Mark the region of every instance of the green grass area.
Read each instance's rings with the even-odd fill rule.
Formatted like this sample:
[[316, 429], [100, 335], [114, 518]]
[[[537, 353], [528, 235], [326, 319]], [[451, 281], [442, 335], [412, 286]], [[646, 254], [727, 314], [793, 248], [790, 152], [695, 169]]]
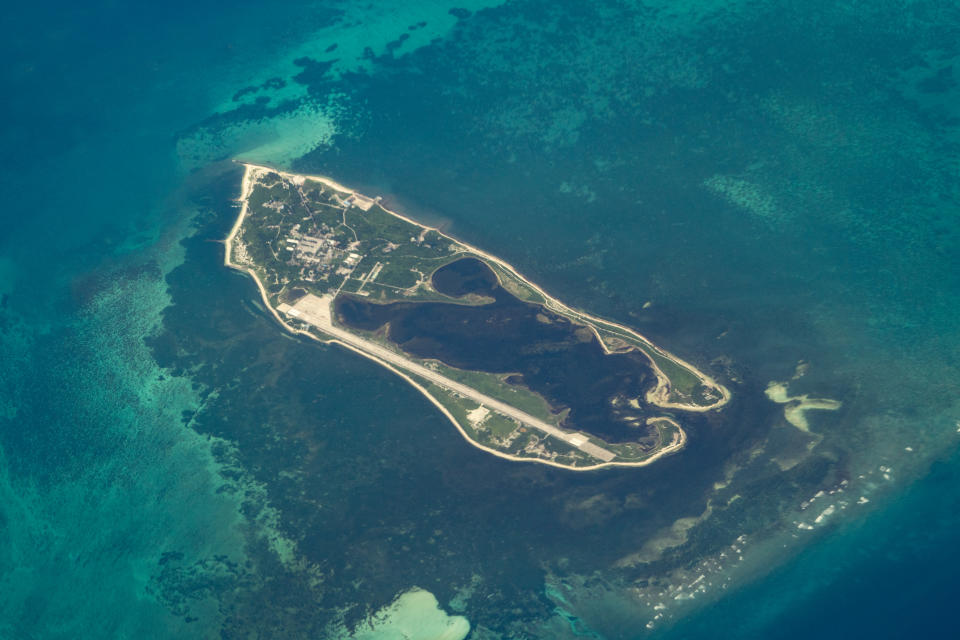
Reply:
[[[680, 430], [678, 426], [669, 420], [665, 419], [656, 421], [650, 428], [654, 434], [638, 438], [637, 442], [615, 443], [604, 444], [597, 439], [596, 444], [603, 446], [617, 455], [617, 460], [624, 462], [639, 462], [649, 459], [671, 443]], [[591, 436], [591, 441], [595, 440]]]
[[248, 198], [248, 210], [252, 211], [260, 211], [264, 204], [275, 200], [286, 201], [289, 197], [291, 190], [287, 184], [281, 181], [272, 181], [265, 179], [255, 185]]
[[501, 375], [485, 372], [464, 370], [451, 367], [441, 362], [433, 361], [431, 366], [447, 377], [467, 385], [479, 392], [506, 403], [531, 415], [546, 421], [551, 424], [558, 424], [559, 420], [543, 397], [525, 388], [509, 384], [501, 379]]
[[520, 456], [530, 455], [524, 452], [524, 450], [531, 442], [535, 438], [537, 438], [537, 433], [525, 428], [524, 430], [517, 435], [505, 449], [505, 451], [513, 455]]
[[[499, 437], [506, 437], [515, 431], [518, 426], [515, 422], [509, 420], [492, 412], [486, 418], [479, 433], [472, 425], [467, 414], [481, 406], [476, 402], [467, 398], [462, 398], [447, 390], [427, 382], [428, 391], [451, 412], [464, 430], [468, 432], [475, 441], [488, 446], [495, 446], [491, 440], [489, 434]], [[489, 429], [490, 420], [499, 420], [497, 425], [498, 431]]]
[[647, 353], [651, 356], [663, 372], [670, 380], [673, 391], [688, 399], [696, 399], [698, 397], [698, 391], [702, 386], [700, 379], [692, 372], [688, 369], [661, 355], [650, 349], [647, 349]]
[[[472, 400], [458, 397], [448, 391], [414, 376], [455, 418], [471, 439], [480, 444], [523, 458], [542, 457], [523, 450], [534, 441], [543, 446], [545, 459], [574, 467], [596, 464], [596, 460], [567, 443], [527, 427], [521, 427], [512, 420], [493, 412], [487, 416], [479, 430], [473, 428], [467, 417], [467, 413], [477, 408], [478, 404]], [[498, 446], [493, 439], [501, 440], [516, 433], [516, 437], [507, 447]]]
[[407, 299], [397, 289], [381, 285], [376, 282], [368, 282], [363, 290], [368, 301], [385, 304], [396, 301], [399, 299]]
[[[375, 281], [386, 288], [393, 287], [400, 290], [412, 288], [419, 282], [420, 276], [418, 272], [412, 270], [413, 264], [407, 261], [401, 260], [397, 260], [391, 257], [382, 259], [383, 265], [380, 273]], [[397, 295], [403, 295], [398, 290]]]
[[501, 415], [495, 412], [491, 412], [483, 422], [483, 427], [491, 433], [494, 437], [502, 439], [507, 437], [515, 431], [518, 427], [518, 423], [511, 419]]
[[496, 273], [503, 287], [514, 296], [524, 301], [543, 304], [546, 299], [539, 293], [514, 275], [508, 270], [495, 263], [490, 262], [479, 256], [474, 256], [483, 261]]
[[469, 306], [489, 303], [491, 299], [484, 299], [479, 297], [465, 298], [452, 298], [438, 293], [430, 287], [419, 287], [414, 290], [401, 290], [387, 285], [381, 284], [378, 277], [375, 281], [367, 283], [363, 290], [368, 301], [384, 304], [397, 301], [424, 302], [439, 302]]
[[661, 354], [651, 347], [624, 330], [603, 324], [598, 324], [598, 328], [602, 336], [612, 336], [640, 349], [652, 359], [671, 382], [672, 396], [674, 400], [689, 402], [709, 404], [709, 401], [703, 401], [702, 396], [706, 388], [696, 374], [688, 368]]
[[477, 403], [465, 398], [460, 398], [455, 396], [446, 390], [421, 378], [414, 376], [421, 385], [425, 386], [430, 394], [436, 399], [452, 414], [459, 424], [472, 438], [477, 439], [478, 435], [467, 417], [468, 412], [473, 410], [478, 407]]
[[416, 380], [426, 387], [429, 393], [452, 414], [459, 424], [475, 442], [496, 449], [501, 449], [493, 440], [493, 438], [505, 438], [517, 430], [518, 425], [511, 420], [492, 412], [487, 417], [479, 431], [472, 426], [467, 414], [480, 406], [473, 400], [460, 397], [445, 389], [414, 376]]
[[347, 197], [349, 193], [339, 191], [321, 182], [313, 180], [306, 180], [301, 188], [305, 196], [310, 202], [323, 203], [330, 203], [335, 202], [338, 197], [341, 201]]
[[398, 290], [411, 289], [438, 267], [449, 262], [459, 249], [455, 243], [433, 231], [424, 233], [423, 228], [388, 213], [377, 204], [365, 212], [357, 208], [348, 209], [344, 214], [346, 222], [364, 242], [361, 249], [369, 255], [369, 259], [380, 262], [383, 266], [375, 281], [383, 285], [377, 297], [381, 299], [403, 298], [403, 292]]
[[411, 238], [419, 237], [422, 227], [403, 220], [387, 212], [379, 205], [375, 205], [365, 212], [357, 208], [351, 208], [347, 213], [347, 220], [350, 225], [357, 229], [359, 234], [363, 228], [363, 236], [375, 238], [382, 238], [397, 243], [409, 243]]
[[354, 293], [358, 290], [362, 283], [362, 278], [354, 277], [348, 277], [341, 291], [344, 293]]
[[[639, 462], [647, 459], [653, 455], [659, 450], [660, 446], [656, 444], [659, 440], [654, 441], [649, 438], [645, 438], [639, 442], [613, 443], [604, 443], [601, 441], [590, 438], [592, 442], [609, 450], [617, 455], [616, 461], [625, 462]], [[669, 437], [665, 442], [670, 442]]]
[[303, 231], [312, 236], [322, 231], [322, 225], [332, 228], [342, 224], [343, 220], [342, 210], [334, 197], [336, 192], [328, 189], [318, 190], [311, 190], [305, 184], [303, 188], [304, 195], [307, 200], [312, 220], [303, 222]]

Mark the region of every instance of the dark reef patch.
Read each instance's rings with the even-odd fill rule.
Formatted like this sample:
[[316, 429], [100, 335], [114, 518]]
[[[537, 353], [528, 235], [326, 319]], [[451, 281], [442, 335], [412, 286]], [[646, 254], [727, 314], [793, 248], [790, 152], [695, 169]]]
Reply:
[[592, 331], [538, 305], [519, 300], [500, 286], [496, 276], [486, 264], [474, 258], [464, 258], [438, 269], [432, 276], [433, 286], [441, 293], [454, 297], [475, 294], [492, 297], [494, 302], [482, 305], [423, 302], [380, 304], [345, 295], [336, 300], [336, 312], [340, 321], [351, 328], [374, 331], [389, 323], [388, 337], [408, 353], [421, 358], [433, 358], [462, 369], [511, 374], [510, 382], [523, 384], [546, 398], [556, 412], [570, 409], [564, 423], [614, 442], [635, 440], [644, 434], [626, 420], [641, 420], [650, 414], [643, 406], [636, 408], [629, 405], [628, 400], [642, 397], [656, 380], [645, 357], [641, 353], [607, 354]]

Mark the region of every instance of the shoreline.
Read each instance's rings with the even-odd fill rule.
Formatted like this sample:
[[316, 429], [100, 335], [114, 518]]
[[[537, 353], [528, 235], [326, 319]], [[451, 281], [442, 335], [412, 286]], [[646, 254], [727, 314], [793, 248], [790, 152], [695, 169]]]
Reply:
[[[648, 420], [665, 420], [677, 427], [679, 437], [676, 442], [664, 447], [645, 460], [634, 462], [619, 462], [609, 461], [581, 467], [575, 467], [542, 459], [516, 456], [496, 450], [476, 442], [463, 428], [450, 411], [421, 384], [406, 373], [382, 359], [335, 338], [323, 339], [309, 332], [298, 329], [288, 324], [270, 302], [268, 294], [257, 273], [252, 268], [232, 262], [233, 241], [247, 215], [249, 197], [253, 182], [251, 178], [254, 170], [270, 171], [289, 179], [297, 177], [316, 181], [342, 192], [353, 194], [357, 192], [325, 177], [291, 173], [263, 165], [234, 161], [244, 166], [240, 197], [241, 209], [224, 242], [224, 266], [246, 274], [254, 280], [266, 307], [277, 322], [291, 334], [305, 336], [322, 344], [336, 344], [375, 362], [399, 376], [420, 392], [453, 424], [464, 439], [473, 446], [497, 457], [517, 462], [531, 462], [571, 471], [590, 471], [614, 467], [644, 467], [683, 449], [687, 440], [686, 431], [675, 421], [668, 417], [655, 417]], [[729, 402], [730, 394], [726, 388], [684, 361], [669, 354], [632, 329], [614, 322], [600, 319], [570, 307], [550, 296], [541, 288], [524, 277], [506, 262], [438, 230], [381, 206], [386, 212], [412, 224], [434, 231], [464, 246], [471, 252], [500, 266], [544, 298], [544, 306], [565, 315], [588, 319], [592, 322], [585, 322], [595, 334], [606, 354], [612, 352], [603, 341], [593, 322], [617, 328], [626, 331], [663, 357], [676, 363], [695, 374], [701, 382], [705, 381], [721, 393], [721, 398], [713, 404], [702, 407], [682, 405], [678, 403], [651, 403], [662, 408], [676, 408], [689, 411], [704, 412], [718, 408]], [[650, 356], [645, 353], [658, 380], [658, 386], [647, 394], [658, 392], [669, 379]]]

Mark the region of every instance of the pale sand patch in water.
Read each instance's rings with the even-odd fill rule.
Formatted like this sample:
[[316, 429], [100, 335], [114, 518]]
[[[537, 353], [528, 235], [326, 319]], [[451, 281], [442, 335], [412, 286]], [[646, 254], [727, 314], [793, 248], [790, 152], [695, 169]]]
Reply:
[[805, 412], [812, 409], [827, 410], [838, 410], [843, 404], [839, 401], [827, 398], [811, 398], [806, 394], [798, 396], [788, 396], [787, 383], [771, 381], [765, 391], [768, 398], [775, 403], [787, 405], [784, 410], [784, 418], [791, 424], [806, 433], [811, 433]]
[[687, 543], [689, 531], [711, 516], [713, 508], [709, 501], [704, 511], [698, 516], [685, 517], [677, 519], [673, 524], [660, 530], [637, 551], [620, 559], [615, 563], [615, 567], [631, 567], [656, 561], [668, 550]]
[[340, 636], [344, 639], [354, 640], [463, 640], [470, 631], [470, 625], [467, 619], [461, 616], [450, 616], [440, 608], [438, 602], [433, 594], [423, 589], [414, 588], [399, 596], [392, 604], [382, 609], [357, 627], [352, 634]]
[[292, 161], [321, 146], [329, 144], [338, 131], [336, 123], [339, 97], [332, 94], [324, 105], [304, 104], [293, 110], [270, 117], [232, 122], [228, 124], [203, 126], [177, 140], [177, 151], [180, 162], [187, 169], [195, 168], [225, 157], [241, 154], [251, 160], [284, 166], [288, 166]]
[[704, 181], [702, 185], [728, 201], [769, 224], [776, 224], [784, 217], [784, 213], [770, 193], [766, 192], [762, 186], [741, 178], [733, 176], [726, 176], [718, 174]]

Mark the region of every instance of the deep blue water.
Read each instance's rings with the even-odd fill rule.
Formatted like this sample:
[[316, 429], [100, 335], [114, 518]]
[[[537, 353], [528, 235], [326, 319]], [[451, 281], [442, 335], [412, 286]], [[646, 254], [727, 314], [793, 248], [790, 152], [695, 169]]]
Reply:
[[928, 476], [870, 516], [848, 524], [790, 561], [788, 565], [725, 601], [686, 620], [664, 637], [710, 637], [719, 627], [727, 637], [798, 638], [807, 637], [832, 638], [866, 637], [877, 638], [950, 637], [954, 634], [949, 612], [956, 598], [955, 573], [960, 557], [952, 542], [957, 526], [957, 456], [936, 463]]
[[[17, 5], [4, 13], [0, 236], [0, 638], [241, 637], [345, 637], [356, 622], [414, 586], [431, 591], [445, 612], [469, 618], [473, 637], [949, 637], [955, 588], [960, 416], [960, 190], [960, 9], [947, 1], [857, 2], [557, 2], [379, 2], [209, 3]], [[721, 416], [692, 422], [689, 450], [639, 471], [573, 475], [499, 461], [473, 449], [405, 383], [344, 351], [288, 339], [264, 314], [252, 283], [222, 267], [221, 239], [233, 220], [239, 179], [232, 157], [333, 175], [503, 257], [558, 297], [624, 322], [712, 372], [732, 387], [736, 400]], [[762, 392], [771, 381], [788, 382], [790, 394], [841, 400], [841, 410], [807, 412], [811, 435], [792, 427]]]

